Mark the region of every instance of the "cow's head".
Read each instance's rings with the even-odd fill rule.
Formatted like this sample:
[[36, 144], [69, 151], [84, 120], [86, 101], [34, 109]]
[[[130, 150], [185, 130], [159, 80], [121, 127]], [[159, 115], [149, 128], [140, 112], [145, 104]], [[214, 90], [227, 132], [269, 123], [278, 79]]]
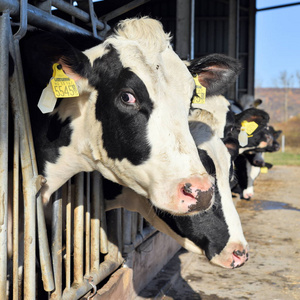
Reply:
[[[188, 116], [191, 100], [194, 94], [195, 84], [192, 76], [188, 69], [171, 48], [169, 35], [163, 32], [160, 22], [147, 18], [123, 20], [104, 42], [82, 52], [65, 39], [48, 33], [37, 34], [34, 39], [28, 40], [28, 44], [35, 49], [36, 53], [30, 53], [31, 59], [44, 63], [35, 84], [41, 82], [44, 89], [52, 73], [52, 63], [59, 63], [67, 75], [76, 81], [80, 96], [76, 98], [63, 99], [50, 116], [69, 125], [70, 140], [58, 149], [58, 159], [44, 163], [44, 173], [48, 181], [43, 195], [47, 198], [61, 183], [54, 184], [51, 175], [58, 183], [59, 175], [65, 181], [72, 175], [80, 171], [98, 170], [107, 178], [113, 181], [130, 187], [138, 193], [150, 199], [157, 207], [175, 214], [184, 214], [207, 210], [212, 205], [214, 178], [208, 174], [199, 159], [197, 149], [189, 131]], [[210, 73], [208, 65], [204, 71]]]

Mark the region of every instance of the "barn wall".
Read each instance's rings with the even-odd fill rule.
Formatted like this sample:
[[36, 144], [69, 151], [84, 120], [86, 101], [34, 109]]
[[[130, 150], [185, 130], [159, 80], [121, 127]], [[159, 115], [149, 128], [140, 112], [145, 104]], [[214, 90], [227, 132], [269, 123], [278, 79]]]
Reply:
[[[236, 98], [247, 93], [254, 94], [254, 57], [255, 1], [241, 0], [196, 0], [192, 1], [182, 0], [152, 0], [140, 6], [114, 18], [107, 21], [112, 27], [118, 20], [130, 17], [141, 16], [148, 15], [158, 19], [163, 23], [164, 29], [172, 34], [174, 48], [181, 58], [185, 59], [190, 57], [191, 48], [190, 44], [191, 14], [191, 3], [195, 2], [195, 14], [194, 55], [195, 58], [212, 53], [223, 53], [238, 58], [241, 62], [244, 69], [240, 76], [236, 87], [229, 91], [226, 96], [230, 98]], [[95, 10], [99, 12], [98, 16], [104, 15], [118, 6], [130, 2], [123, 0], [116, 3], [107, 4], [103, 1], [95, 5]]]

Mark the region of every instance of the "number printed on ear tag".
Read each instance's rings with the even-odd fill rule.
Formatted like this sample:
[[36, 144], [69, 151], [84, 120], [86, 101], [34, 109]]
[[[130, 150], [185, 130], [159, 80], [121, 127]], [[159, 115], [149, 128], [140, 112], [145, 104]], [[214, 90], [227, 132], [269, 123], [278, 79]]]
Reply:
[[72, 78], [68, 77], [64, 72], [60, 64], [55, 63], [53, 66], [53, 75], [50, 81], [52, 86], [53, 92], [56, 98], [61, 98], [78, 97], [79, 93], [75, 82]]
[[192, 103], [195, 104], [203, 104], [205, 103], [206, 95], [206, 88], [200, 84], [198, 77], [198, 75], [197, 75], [194, 77], [193, 78], [195, 82], [196, 94], [193, 98]]

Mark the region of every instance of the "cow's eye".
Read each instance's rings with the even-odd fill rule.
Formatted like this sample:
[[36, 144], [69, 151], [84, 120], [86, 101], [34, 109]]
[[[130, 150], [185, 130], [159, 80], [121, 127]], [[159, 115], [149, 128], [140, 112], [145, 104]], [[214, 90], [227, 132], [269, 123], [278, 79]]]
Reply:
[[127, 92], [123, 92], [121, 95], [121, 97], [122, 101], [126, 104], [132, 104], [136, 103], [136, 99], [132, 94]]

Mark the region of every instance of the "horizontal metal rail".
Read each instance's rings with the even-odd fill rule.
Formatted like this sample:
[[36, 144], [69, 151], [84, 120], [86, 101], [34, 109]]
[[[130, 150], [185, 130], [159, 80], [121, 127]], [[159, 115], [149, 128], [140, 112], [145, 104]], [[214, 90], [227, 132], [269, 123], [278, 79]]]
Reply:
[[[27, 11], [28, 23], [41, 29], [49, 30], [54, 29], [67, 31], [71, 32], [75, 32], [88, 35], [92, 35], [92, 32], [89, 31], [69, 22], [50, 14], [28, 3]], [[11, 16], [15, 17], [19, 16], [20, 6], [19, 2], [16, 0], [0, 0], [0, 11], [4, 11], [8, 10]], [[75, 12], [75, 17], [80, 15], [80, 18], [87, 19], [87, 13], [79, 9], [74, 7], [74, 10], [72, 7], [72, 12]], [[98, 29], [107, 31], [110, 27], [105, 23], [97, 19], [96, 24]], [[55, 0], [55, 4], [60, 7], [62, 7], [66, 10], [68, 6], [65, 1]], [[95, 37], [102, 39], [103, 37], [99, 35]], [[90, 17], [88, 21], [92, 21]]]

